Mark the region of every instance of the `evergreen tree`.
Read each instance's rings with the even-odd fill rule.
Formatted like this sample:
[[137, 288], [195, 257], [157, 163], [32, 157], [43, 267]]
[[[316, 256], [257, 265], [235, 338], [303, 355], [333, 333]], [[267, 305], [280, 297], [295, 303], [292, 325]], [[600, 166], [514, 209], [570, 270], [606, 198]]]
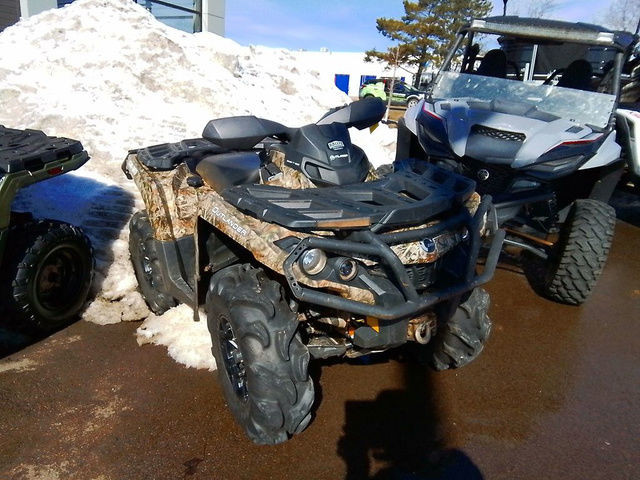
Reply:
[[404, 0], [403, 4], [405, 13], [400, 19], [382, 18], [377, 19], [377, 29], [381, 34], [397, 43], [397, 46], [390, 47], [385, 53], [373, 49], [366, 52], [366, 60], [371, 61], [375, 59], [386, 62], [393, 66], [395, 62], [417, 66], [417, 72], [415, 78], [415, 83], [417, 87], [427, 62], [437, 64], [441, 62], [449, 46], [459, 28], [473, 18], [486, 16], [491, 9], [492, 5], [490, 0], [423, 0], [413, 1]]

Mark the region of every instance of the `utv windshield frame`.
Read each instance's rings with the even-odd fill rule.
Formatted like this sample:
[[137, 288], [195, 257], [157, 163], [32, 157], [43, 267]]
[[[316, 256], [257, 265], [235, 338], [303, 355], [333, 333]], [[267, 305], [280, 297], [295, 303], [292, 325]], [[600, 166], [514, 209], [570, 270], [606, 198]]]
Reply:
[[433, 94], [436, 87], [440, 81], [444, 72], [450, 71], [452, 63], [466, 38], [467, 43], [463, 53], [462, 73], [468, 65], [475, 33], [482, 33], [507, 36], [511, 38], [522, 39], [531, 42], [569, 42], [613, 48], [616, 52], [612, 69], [611, 92], [615, 99], [607, 125], [607, 130], [611, 130], [615, 125], [615, 113], [620, 97], [620, 80], [625, 57], [631, 51], [631, 47], [637, 42], [638, 38], [623, 32], [614, 32], [596, 25], [512, 16], [506, 17], [490, 17], [482, 19], [475, 19], [460, 29], [439, 70], [434, 80], [428, 88], [426, 97], [429, 102], [434, 102]]

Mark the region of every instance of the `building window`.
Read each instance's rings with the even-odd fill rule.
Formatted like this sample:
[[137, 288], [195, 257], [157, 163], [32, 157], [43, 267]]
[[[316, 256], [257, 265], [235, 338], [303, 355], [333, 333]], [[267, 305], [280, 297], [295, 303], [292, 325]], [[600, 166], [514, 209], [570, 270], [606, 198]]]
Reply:
[[198, 32], [202, 31], [202, 0], [175, 0], [171, 1], [157, 0], [136, 0], [137, 3], [143, 6], [159, 20], [168, 25], [174, 28], [190, 33]]

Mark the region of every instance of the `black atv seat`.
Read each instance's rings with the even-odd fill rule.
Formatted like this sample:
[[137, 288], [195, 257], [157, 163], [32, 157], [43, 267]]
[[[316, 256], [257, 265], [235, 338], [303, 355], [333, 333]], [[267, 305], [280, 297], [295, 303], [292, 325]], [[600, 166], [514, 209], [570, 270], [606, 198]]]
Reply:
[[226, 188], [237, 185], [253, 184], [258, 182], [259, 178], [260, 158], [258, 152], [230, 152], [221, 154], [207, 156], [200, 160], [195, 169], [207, 185], [211, 186], [215, 191], [220, 192]]
[[35, 130], [26, 130], [10, 129], [0, 125], [0, 177], [5, 174], [23, 171], [36, 171], [42, 169], [45, 164], [56, 160], [67, 159], [83, 151], [83, 145], [78, 141], [65, 138], [50, 137], [41, 131]]
[[276, 137], [288, 140], [291, 129], [283, 125], [276, 122], [252, 116], [238, 116], [216, 119], [212, 120], [208, 122], [203, 131], [203, 138], [227, 150], [246, 150], [250, 149], [267, 137]]

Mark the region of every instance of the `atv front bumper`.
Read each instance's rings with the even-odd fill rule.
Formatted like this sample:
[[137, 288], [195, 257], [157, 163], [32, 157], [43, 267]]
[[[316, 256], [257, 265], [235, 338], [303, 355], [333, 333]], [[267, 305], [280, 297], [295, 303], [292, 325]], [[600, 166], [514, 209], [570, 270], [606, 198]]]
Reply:
[[[329, 308], [384, 320], [394, 320], [413, 317], [441, 302], [461, 295], [489, 281], [493, 277], [506, 232], [497, 227], [495, 208], [491, 205], [491, 197], [487, 195], [483, 199], [475, 213], [472, 217], [465, 211], [433, 226], [396, 233], [376, 234], [370, 231], [355, 232], [345, 240], [338, 240], [319, 237], [306, 237], [299, 242], [284, 262], [283, 269], [292, 292], [298, 300]], [[387, 268], [394, 284], [398, 286], [394, 301], [389, 301], [389, 294], [384, 301], [378, 294], [374, 305], [346, 298], [319, 290], [303, 287], [296, 278], [294, 267], [306, 251], [314, 248], [337, 254], [350, 253], [376, 259]], [[390, 246], [401, 242], [413, 242], [435, 237], [444, 232], [465, 226], [470, 235], [467, 240], [466, 261], [460, 265], [458, 276], [459, 280], [445, 287], [419, 294], [409, 278], [404, 266]], [[476, 265], [482, 242], [482, 234], [487, 228], [493, 237], [482, 273], [476, 275]], [[376, 291], [376, 286], [372, 284], [372, 289]]]

